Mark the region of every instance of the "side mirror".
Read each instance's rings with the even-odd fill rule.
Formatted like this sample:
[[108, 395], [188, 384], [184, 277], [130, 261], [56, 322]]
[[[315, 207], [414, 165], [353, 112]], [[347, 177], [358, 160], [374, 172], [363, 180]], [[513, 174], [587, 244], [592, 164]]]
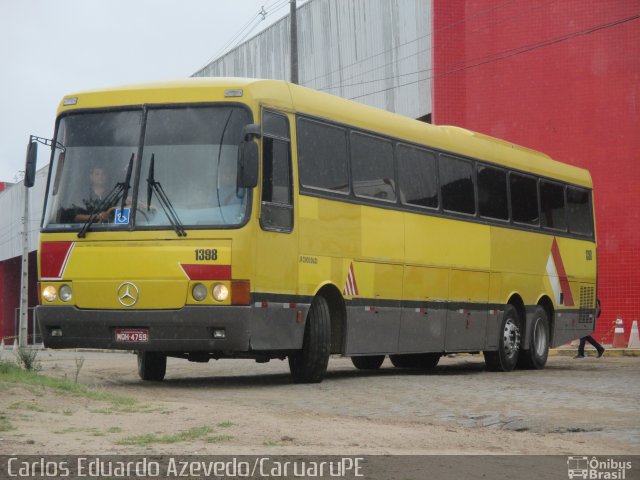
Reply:
[[257, 124], [248, 124], [243, 127], [242, 134], [242, 141], [250, 140], [252, 137], [259, 138], [261, 137], [261, 126]]
[[257, 186], [258, 180], [258, 145], [254, 140], [250, 139], [251, 140], [244, 140], [240, 143], [238, 151], [237, 187], [241, 188], [253, 188]]
[[25, 166], [24, 183], [25, 187], [29, 188], [34, 186], [35, 180], [37, 157], [37, 141], [30, 138], [27, 150]]

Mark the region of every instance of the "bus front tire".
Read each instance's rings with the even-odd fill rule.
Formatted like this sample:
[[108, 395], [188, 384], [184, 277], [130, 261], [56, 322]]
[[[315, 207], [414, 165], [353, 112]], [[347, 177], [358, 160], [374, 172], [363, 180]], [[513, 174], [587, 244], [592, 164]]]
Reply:
[[363, 370], [375, 370], [380, 368], [385, 359], [385, 355], [373, 355], [371, 356], [357, 356], [351, 357], [352, 362], [354, 366], [358, 369]]
[[545, 367], [547, 361], [549, 349], [549, 324], [546, 311], [541, 306], [537, 306], [535, 312], [528, 348], [527, 350], [521, 350], [519, 354], [518, 364], [518, 368], [525, 369], [541, 369]]
[[166, 367], [167, 359], [166, 355], [160, 352], [138, 352], [137, 356], [138, 372], [140, 378], [145, 381], [161, 381], [164, 379], [166, 372]]
[[520, 349], [520, 324], [516, 309], [511, 305], [506, 305], [503, 315], [501, 326], [499, 330], [498, 347], [498, 351], [485, 351], [483, 352], [487, 369], [490, 371], [505, 372], [512, 371], [517, 365]]
[[292, 378], [295, 383], [318, 383], [322, 381], [327, 369], [330, 352], [331, 330], [329, 305], [324, 297], [316, 296], [312, 303], [307, 318], [304, 333], [303, 348], [288, 356], [289, 365]]

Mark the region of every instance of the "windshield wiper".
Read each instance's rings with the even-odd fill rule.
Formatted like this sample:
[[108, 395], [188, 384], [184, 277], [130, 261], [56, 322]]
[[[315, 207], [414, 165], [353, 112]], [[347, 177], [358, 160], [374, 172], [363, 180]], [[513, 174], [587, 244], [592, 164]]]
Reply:
[[154, 174], [155, 154], [152, 154], [149, 168], [147, 181], [148, 185], [147, 192], [147, 210], [150, 210], [152, 194], [155, 192], [162, 209], [175, 231], [177, 235], [182, 237], [187, 236], [187, 234], [174, 208], [160, 183], [155, 181]]
[[106, 207], [114, 204], [123, 192], [125, 192], [122, 200], [123, 206], [129, 189], [133, 163], [135, 154], [132, 152], [128, 166], [125, 181], [117, 183], [107, 195], [91, 212], [89, 218], [85, 223], [77, 235], [78, 238], [84, 238], [88, 230], [98, 217], [98, 213], [103, 211]]

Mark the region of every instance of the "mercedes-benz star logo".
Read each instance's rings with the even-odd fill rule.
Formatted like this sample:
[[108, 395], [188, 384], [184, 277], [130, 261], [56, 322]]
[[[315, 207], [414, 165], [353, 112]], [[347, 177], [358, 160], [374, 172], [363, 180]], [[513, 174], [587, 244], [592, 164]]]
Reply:
[[121, 304], [126, 307], [130, 307], [136, 304], [139, 298], [139, 292], [137, 286], [130, 282], [126, 282], [121, 284], [118, 288], [117, 293], [118, 299]]

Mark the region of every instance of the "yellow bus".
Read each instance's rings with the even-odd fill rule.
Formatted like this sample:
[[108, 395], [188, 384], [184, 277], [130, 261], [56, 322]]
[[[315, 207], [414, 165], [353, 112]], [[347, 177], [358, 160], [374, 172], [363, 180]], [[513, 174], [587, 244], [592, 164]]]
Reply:
[[[587, 171], [552, 160], [546, 155], [461, 128], [427, 124], [282, 81], [226, 78], [210, 78], [126, 86], [65, 96], [59, 106], [41, 231], [37, 317], [46, 347], [136, 350], [139, 374], [143, 380], [163, 380], [168, 356], [200, 362], [223, 358], [247, 358], [262, 362], [287, 358], [295, 382], [321, 382], [331, 354], [349, 356], [358, 369], [378, 369], [388, 354], [394, 367], [432, 369], [444, 353], [483, 352], [488, 370], [543, 369], [550, 348], [593, 332], [596, 303], [596, 248], [591, 177]], [[30, 144], [28, 158], [35, 159], [35, 141]]]

